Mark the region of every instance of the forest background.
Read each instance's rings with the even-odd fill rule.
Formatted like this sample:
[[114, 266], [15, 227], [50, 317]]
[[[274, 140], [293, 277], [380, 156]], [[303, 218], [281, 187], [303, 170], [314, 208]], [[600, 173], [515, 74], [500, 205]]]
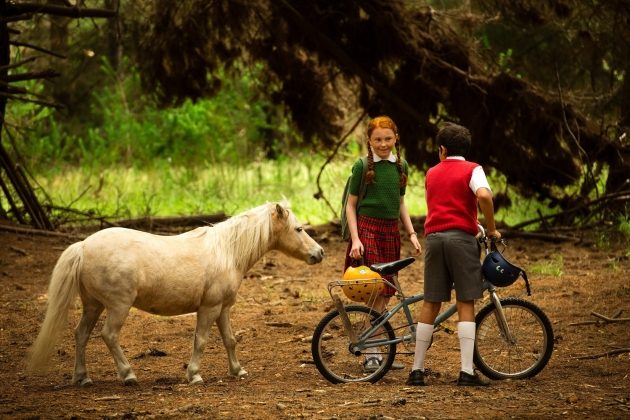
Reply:
[[[339, 216], [341, 191], [353, 161], [364, 151], [365, 124], [370, 116], [386, 113], [399, 123], [404, 155], [413, 166], [407, 203], [413, 216], [424, 216], [423, 172], [437, 160], [433, 139], [440, 123], [451, 119], [470, 127], [475, 141], [471, 158], [485, 165], [495, 191], [500, 220], [511, 227], [550, 230], [574, 227], [599, 228], [601, 242], [614, 238], [627, 241], [630, 236], [628, 204], [630, 196], [629, 111], [630, 1], [585, 2], [572, 0], [515, 2], [494, 0], [288, 2], [284, 1], [159, 1], [92, 0], [73, 3], [51, 0], [39, 4], [71, 8], [100, 8], [117, 11], [116, 17], [105, 19], [48, 15], [31, 8], [27, 18], [3, 21], [11, 36], [10, 61], [19, 65], [3, 67], [6, 110], [2, 134], [3, 145], [26, 172], [55, 227], [97, 220], [112, 222], [123, 218], [221, 213], [231, 215], [264, 202], [288, 198], [301, 219], [314, 224], [329, 222]], [[6, 190], [0, 198], [0, 218], [14, 219]], [[20, 3], [1, 2], [3, 16], [19, 16]], [[44, 73], [54, 67], [59, 76], [19, 80], [21, 74]]]

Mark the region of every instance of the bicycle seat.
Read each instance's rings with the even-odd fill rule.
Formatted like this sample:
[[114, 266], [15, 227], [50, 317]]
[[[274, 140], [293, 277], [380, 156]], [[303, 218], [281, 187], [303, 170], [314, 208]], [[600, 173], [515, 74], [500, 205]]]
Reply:
[[389, 275], [397, 273], [400, 270], [406, 267], [415, 261], [415, 257], [408, 257], [396, 261], [384, 263], [378, 263], [370, 265], [370, 269], [382, 275]]

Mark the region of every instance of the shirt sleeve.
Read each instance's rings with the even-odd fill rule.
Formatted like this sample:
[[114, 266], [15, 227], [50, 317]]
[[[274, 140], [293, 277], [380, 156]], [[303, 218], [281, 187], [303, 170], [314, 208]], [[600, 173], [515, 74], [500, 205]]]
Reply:
[[469, 186], [475, 195], [478, 189], [484, 187], [491, 191], [492, 191], [487, 180], [485, 173], [481, 166], [477, 166], [473, 170], [469, 184]]
[[360, 192], [360, 188], [361, 180], [363, 173], [363, 164], [362, 159], [358, 159], [354, 164], [352, 170], [352, 175], [349, 188], [349, 193], [353, 195], [358, 196]]

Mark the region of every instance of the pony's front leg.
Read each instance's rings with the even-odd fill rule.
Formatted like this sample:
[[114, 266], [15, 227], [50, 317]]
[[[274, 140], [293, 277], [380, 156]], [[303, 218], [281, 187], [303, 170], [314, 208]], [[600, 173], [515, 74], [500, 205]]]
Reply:
[[236, 339], [232, 331], [230, 319], [230, 315], [231, 305], [229, 306], [224, 306], [217, 321], [217, 325], [227, 352], [228, 357], [229, 369], [230, 374], [239, 377], [245, 377], [248, 373], [241, 366], [236, 355]]
[[118, 337], [123, 324], [128, 314], [130, 306], [125, 307], [107, 308], [108, 314], [101, 335], [114, 359], [118, 370], [118, 375], [123, 381], [125, 385], [137, 385], [137, 378], [123, 352], [122, 348], [120, 347]]
[[209, 334], [210, 327], [217, 318], [221, 309], [221, 305], [216, 305], [211, 307], [201, 307], [197, 313], [197, 323], [193, 343], [193, 352], [187, 368], [187, 378], [190, 384], [198, 384], [204, 382], [200, 374], [199, 374], [200, 362]]

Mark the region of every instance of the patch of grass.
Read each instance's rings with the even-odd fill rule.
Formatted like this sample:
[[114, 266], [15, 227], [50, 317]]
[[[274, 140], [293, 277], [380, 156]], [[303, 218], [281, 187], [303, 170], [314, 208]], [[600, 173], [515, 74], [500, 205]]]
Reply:
[[549, 259], [532, 264], [529, 268], [530, 273], [546, 276], [550, 276], [559, 277], [563, 275], [564, 262], [563, 261], [563, 256], [559, 254], [553, 254]]
[[[322, 200], [315, 199], [317, 175], [326, 157], [322, 155], [303, 153], [293, 157], [284, 156], [277, 160], [255, 160], [246, 165], [237, 165], [227, 162], [207, 162], [203, 164], [186, 166], [177, 164], [168, 159], [155, 159], [150, 167], [126, 166], [69, 166], [44, 169], [34, 176], [49, 196], [51, 202], [60, 207], [70, 207], [112, 220], [145, 216], [177, 216], [223, 212], [230, 216], [270, 201], [289, 200], [296, 214], [301, 221], [312, 224], [328, 223], [338, 217], [341, 210], [341, 196], [344, 184], [355, 158], [354, 154], [341, 156], [327, 165], [320, 179], [325, 198], [331, 203], [332, 209]], [[425, 216], [424, 173], [412, 168], [410, 174], [405, 202], [412, 216]], [[531, 218], [530, 209], [541, 204], [518, 198], [518, 205], [498, 212], [497, 220], [512, 224]], [[550, 265], [544, 271], [554, 271]]]
[[[78, 210], [110, 219], [146, 216], [170, 216], [224, 212], [228, 215], [233, 215], [266, 202], [288, 199], [297, 216], [301, 221], [313, 224], [322, 224], [334, 219], [340, 210], [342, 189], [353, 160], [333, 162], [327, 166], [320, 180], [325, 196], [334, 208], [334, 212], [324, 202], [313, 197], [317, 190], [316, 177], [325, 157], [311, 155], [298, 159], [283, 159], [276, 161], [255, 161], [244, 167], [226, 163], [216, 163], [195, 167], [173, 165], [166, 160], [158, 161], [150, 168], [125, 167], [121, 166], [96, 169], [67, 167], [62, 170], [51, 170], [36, 176], [37, 181], [49, 195], [52, 202], [58, 207], [72, 207]], [[424, 215], [423, 180], [417, 178], [410, 180], [409, 194], [405, 202], [413, 215]]]

